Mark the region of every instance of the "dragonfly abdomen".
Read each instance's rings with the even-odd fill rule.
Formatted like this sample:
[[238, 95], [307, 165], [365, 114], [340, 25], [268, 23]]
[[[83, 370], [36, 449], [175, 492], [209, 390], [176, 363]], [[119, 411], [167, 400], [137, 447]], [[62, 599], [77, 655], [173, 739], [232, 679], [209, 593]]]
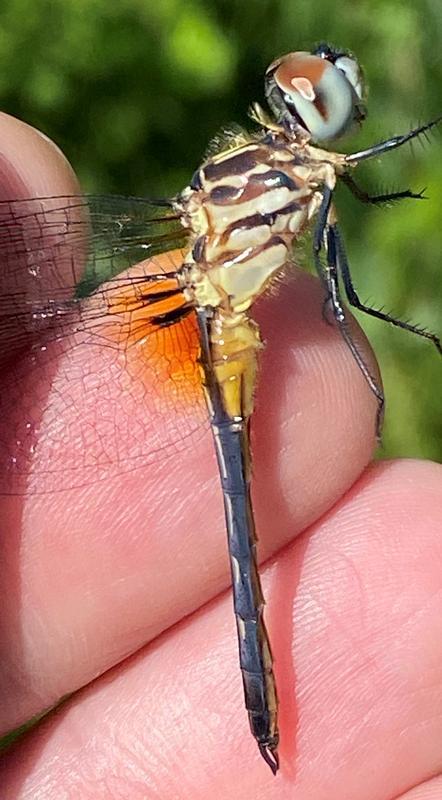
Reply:
[[256, 540], [250, 494], [250, 459], [247, 423], [243, 421], [234, 422], [226, 418], [216, 403], [212, 420], [218, 462], [220, 470], [228, 535], [235, 615], [238, 638], [239, 654], [246, 708], [248, 713], [250, 729], [258, 744], [261, 753], [275, 774], [279, 765], [277, 750], [279, 739], [277, 723], [277, 711], [278, 703], [273, 668], [273, 662], [268, 635], [263, 618], [264, 601], [259, 576], [256, 552]]

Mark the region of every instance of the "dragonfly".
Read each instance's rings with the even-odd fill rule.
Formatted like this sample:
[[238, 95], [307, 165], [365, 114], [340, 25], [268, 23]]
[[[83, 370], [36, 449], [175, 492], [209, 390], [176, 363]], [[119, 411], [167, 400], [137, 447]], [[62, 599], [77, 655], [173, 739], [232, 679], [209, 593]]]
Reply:
[[[352, 307], [429, 340], [442, 355], [441, 342], [437, 335], [361, 302], [355, 288], [332, 197], [339, 180], [364, 203], [381, 204], [424, 196], [409, 190], [370, 196], [359, 187], [351, 174], [360, 163], [402, 146], [439, 125], [442, 117], [352, 154], [335, 152], [326, 146], [363, 122], [366, 114], [363, 72], [352, 53], [322, 43], [310, 52], [293, 52], [276, 59], [265, 72], [266, 111], [256, 103], [251, 108], [254, 132], [235, 127], [219, 137], [183, 192], [168, 200], [78, 195], [11, 200], [0, 203], [0, 256], [1, 260], [0, 325], [1, 354], [9, 369], [0, 402], [0, 493], [5, 494], [49, 493], [89, 484], [144, 466], [188, 446], [207, 424], [212, 430], [224, 504], [241, 674], [250, 728], [260, 753], [275, 775], [279, 767], [278, 697], [257, 561], [257, 541], [252, 504], [250, 432], [262, 339], [252, 315], [254, 303], [291, 269], [294, 245], [302, 232], [314, 222], [312, 259], [324, 291], [323, 319], [337, 327], [377, 401], [376, 430], [380, 435], [384, 406], [383, 390], [351, 333], [342, 293]], [[82, 431], [74, 400], [81, 391], [88, 422]], [[124, 413], [116, 414], [113, 386], [117, 386]], [[71, 437], [73, 426], [82, 435]], [[61, 372], [64, 390], [59, 391]]]

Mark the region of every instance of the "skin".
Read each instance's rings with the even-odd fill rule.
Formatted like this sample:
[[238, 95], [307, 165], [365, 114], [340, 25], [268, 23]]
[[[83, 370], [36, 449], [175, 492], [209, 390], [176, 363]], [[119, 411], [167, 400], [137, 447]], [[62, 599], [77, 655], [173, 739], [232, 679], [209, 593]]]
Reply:
[[[260, 757], [248, 730], [237, 657], [222, 509], [212, 443], [208, 431], [172, 459], [89, 487], [54, 494], [0, 498], [2, 595], [1, 728], [6, 733], [71, 693], [70, 699], [2, 755], [2, 797], [6, 800], [77, 798], [162, 798], [294, 798], [301, 800], [434, 800], [442, 796], [442, 536], [442, 468], [435, 464], [408, 460], [373, 463], [375, 402], [339, 335], [321, 320], [321, 291], [312, 277], [299, 273], [255, 309], [267, 346], [263, 356], [253, 426], [254, 496], [264, 588], [280, 698], [281, 770], [275, 779]], [[34, 130], [12, 118], [0, 114], [3, 157], [0, 162], [3, 198], [70, 193], [77, 190], [73, 172], [58, 149]], [[80, 396], [77, 416], [84, 420]]]

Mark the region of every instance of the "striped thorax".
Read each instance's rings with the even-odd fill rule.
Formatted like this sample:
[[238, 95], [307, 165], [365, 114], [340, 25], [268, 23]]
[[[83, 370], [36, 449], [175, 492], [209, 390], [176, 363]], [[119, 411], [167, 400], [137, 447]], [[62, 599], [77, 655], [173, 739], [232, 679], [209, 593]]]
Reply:
[[[293, 242], [319, 208], [322, 196], [321, 189], [325, 184], [333, 188], [344, 157], [318, 149], [305, 142], [292, 141], [280, 130], [265, 132], [259, 140], [244, 139], [244, 143], [212, 157], [196, 173], [189, 187], [182, 194], [179, 202], [184, 224], [192, 230], [192, 246], [185, 259], [183, 278], [189, 298], [198, 306], [213, 309], [211, 332], [212, 352], [218, 379], [228, 394], [225, 398], [226, 410], [233, 416], [248, 416], [251, 412], [256, 369], [256, 351], [260, 346], [259, 330], [247, 313], [253, 303], [268, 287], [273, 278], [280, 273], [290, 261]], [[244, 379], [251, 385], [245, 402], [234, 382], [238, 380], [244, 385]]]
[[[226, 313], [240, 313], [246, 311], [265, 290], [273, 276], [283, 269], [289, 260], [293, 241], [316, 211], [321, 199], [320, 189], [326, 182], [332, 189], [335, 182], [335, 170], [331, 162], [341, 157], [307, 145], [301, 146], [289, 141], [283, 134], [268, 133], [259, 141], [249, 142], [214, 157], [199, 169], [189, 187], [183, 192], [182, 199], [185, 224], [191, 228], [193, 235], [192, 249], [186, 258], [191, 292], [199, 305], [221, 306]], [[322, 162], [318, 157], [321, 153], [328, 159]]]

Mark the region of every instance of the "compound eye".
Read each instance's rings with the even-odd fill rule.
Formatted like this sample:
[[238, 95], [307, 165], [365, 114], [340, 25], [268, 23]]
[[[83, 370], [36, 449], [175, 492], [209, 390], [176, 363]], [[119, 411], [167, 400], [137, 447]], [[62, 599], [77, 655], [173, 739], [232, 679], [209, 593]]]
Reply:
[[365, 115], [362, 109], [362, 80], [358, 64], [352, 59], [342, 54], [334, 63], [322, 57], [303, 52], [298, 52], [284, 56], [273, 64], [267, 72], [266, 93], [269, 104], [278, 120], [283, 122], [289, 119], [306, 130], [315, 141], [328, 141], [339, 137], [349, 130], [355, 121], [360, 121]]
[[352, 85], [357, 96], [361, 100], [363, 100], [364, 89], [363, 82], [363, 77], [361, 69], [357, 61], [354, 59], [347, 56], [339, 56], [334, 63], [336, 68], [342, 71], [351, 85]]

